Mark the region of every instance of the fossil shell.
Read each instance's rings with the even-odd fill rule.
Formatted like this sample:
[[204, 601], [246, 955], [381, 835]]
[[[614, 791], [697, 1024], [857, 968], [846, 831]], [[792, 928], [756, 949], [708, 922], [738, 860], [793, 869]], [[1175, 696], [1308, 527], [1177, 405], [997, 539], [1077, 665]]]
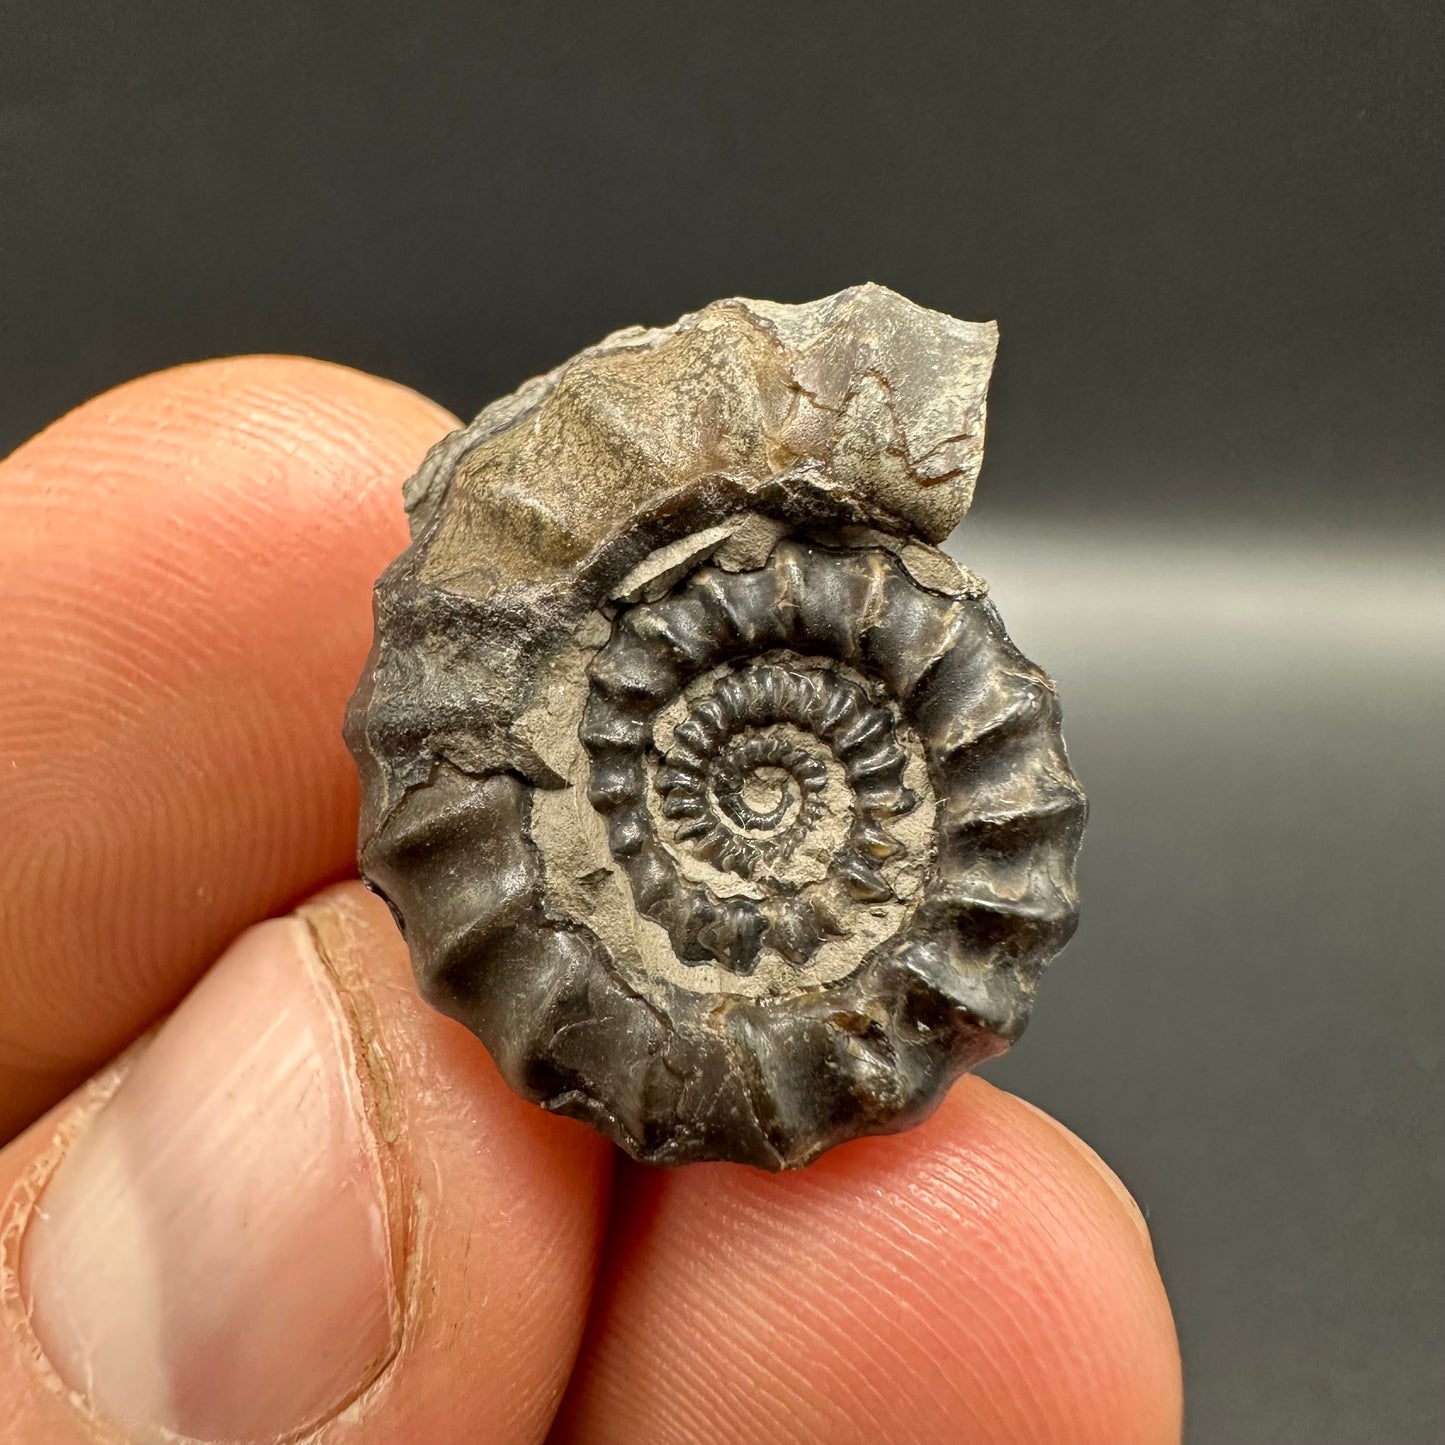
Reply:
[[1086, 808], [1064, 752], [1052, 682], [1011, 645], [982, 585], [935, 548], [967, 509], [978, 467], [995, 329], [929, 312], [869, 285], [800, 307], [721, 301], [665, 330], [622, 332], [490, 408], [435, 449], [407, 490], [413, 542], [376, 586], [377, 640], [347, 717], [347, 736], [362, 776], [361, 870], [404, 928], [424, 995], [483, 1039], [511, 1086], [549, 1109], [591, 1122], [637, 1158], [660, 1164], [722, 1158], [788, 1169], [853, 1136], [902, 1128], [924, 1116], [957, 1074], [1004, 1048], [1023, 1031], [1039, 972], [1073, 932], [1078, 904], [1072, 874]]

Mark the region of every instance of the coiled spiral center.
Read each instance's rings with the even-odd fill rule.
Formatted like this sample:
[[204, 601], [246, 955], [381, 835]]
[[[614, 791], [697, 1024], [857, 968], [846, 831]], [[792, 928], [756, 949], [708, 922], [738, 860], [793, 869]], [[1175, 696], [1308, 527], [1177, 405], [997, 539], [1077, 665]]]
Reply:
[[[899, 849], [885, 833], [885, 820], [911, 810], [917, 800], [902, 781], [907, 759], [897, 743], [893, 715], [870, 700], [864, 688], [827, 667], [809, 667], [800, 660], [789, 665], [757, 664], [736, 668], [705, 684], [674, 731], [653, 781], [675, 849], [720, 870], [748, 880], [763, 879], [775, 890], [792, 892], [821, 879], [836, 861], [850, 881], [854, 901], [876, 901], [892, 894], [874, 866]], [[799, 941], [805, 958], [840, 921], [834, 916], [820, 918], [819, 937]]]

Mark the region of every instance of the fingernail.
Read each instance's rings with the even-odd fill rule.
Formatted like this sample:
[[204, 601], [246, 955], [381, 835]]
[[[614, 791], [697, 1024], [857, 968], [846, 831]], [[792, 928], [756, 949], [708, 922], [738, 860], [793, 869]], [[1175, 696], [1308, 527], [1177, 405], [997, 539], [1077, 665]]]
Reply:
[[144, 1439], [166, 1430], [205, 1440], [267, 1441], [330, 1415], [373, 1379], [393, 1350], [396, 1310], [385, 1179], [367, 1116], [349, 1020], [304, 924], [287, 918], [260, 925], [241, 938], [166, 1023], [111, 1099], [75, 1140], [41, 1196], [22, 1245], [21, 1278], [35, 1333], [57, 1374], [97, 1412]]

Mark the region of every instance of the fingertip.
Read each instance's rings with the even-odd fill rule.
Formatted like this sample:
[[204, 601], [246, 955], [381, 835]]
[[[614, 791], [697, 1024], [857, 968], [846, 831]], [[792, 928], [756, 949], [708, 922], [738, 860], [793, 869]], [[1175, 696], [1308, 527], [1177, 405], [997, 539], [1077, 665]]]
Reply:
[[[1179, 1434], [1179, 1361], [1170, 1313], [1145, 1235], [1116, 1182], [1051, 1119], [973, 1078], [960, 1084], [932, 1118], [911, 1133], [844, 1145], [796, 1176], [772, 1177], [727, 1166], [704, 1166], [667, 1177], [631, 1175], [626, 1209], [619, 1214], [582, 1367], [567, 1408], [563, 1438], [580, 1440], [733, 1441], [898, 1441], [1057, 1442], [1061, 1445], [1173, 1445]], [[702, 1379], [686, 1361], [706, 1357], [715, 1365]]]
[[0, 918], [0, 988], [8, 1003], [0, 1033], [0, 1140], [167, 1008], [238, 931], [351, 868], [357, 800], [354, 770], [339, 737], [341, 714], [370, 642], [372, 581], [407, 541], [400, 484], [455, 419], [413, 391], [341, 366], [300, 357], [254, 356], [195, 363], [137, 379], [79, 406], [0, 463], [0, 648], [7, 661], [11, 704], [0, 719], [1, 799], [9, 822], [0, 865], [12, 888]]

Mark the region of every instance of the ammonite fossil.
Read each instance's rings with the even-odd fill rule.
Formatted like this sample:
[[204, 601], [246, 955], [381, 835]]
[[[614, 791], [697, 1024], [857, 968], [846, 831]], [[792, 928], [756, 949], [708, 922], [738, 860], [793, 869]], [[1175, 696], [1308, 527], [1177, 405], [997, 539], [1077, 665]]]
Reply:
[[724, 1158], [776, 1169], [802, 1165], [836, 1142], [917, 1122], [960, 1073], [1006, 1047], [1023, 1031], [1040, 971], [1074, 931], [1077, 907], [1073, 871], [1086, 805], [1065, 757], [1053, 684], [1010, 643], [982, 583], [937, 549], [972, 500], [996, 329], [927, 311], [880, 287], [865, 286], [804, 306], [721, 301], [665, 330], [621, 332], [491, 407], [436, 448], [406, 490], [413, 542], [376, 586], [376, 641], [348, 716], [347, 735], [362, 775], [361, 868], [404, 928], [424, 995], [483, 1039], [512, 1087], [550, 1110], [589, 1121], [637, 1158], [658, 1164]]

